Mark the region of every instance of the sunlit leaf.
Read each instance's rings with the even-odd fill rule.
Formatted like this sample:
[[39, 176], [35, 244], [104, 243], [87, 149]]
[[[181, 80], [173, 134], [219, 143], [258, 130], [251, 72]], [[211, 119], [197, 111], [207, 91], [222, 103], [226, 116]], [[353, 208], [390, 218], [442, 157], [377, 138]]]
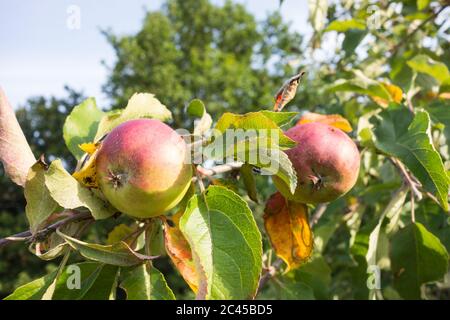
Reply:
[[101, 120], [99, 124], [97, 133], [96, 133], [94, 141], [96, 142], [118, 125], [129, 120], [141, 118], [152, 118], [164, 121], [170, 120], [172, 116], [171, 112], [152, 94], [148, 93], [135, 93], [129, 100], [125, 109], [114, 111], [105, 115]]
[[78, 159], [80, 159], [84, 152], [80, 149], [79, 145], [93, 141], [100, 121], [105, 114], [104, 112], [97, 108], [96, 102], [94, 98], [88, 98], [80, 104], [74, 107], [70, 114], [66, 119], [63, 128], [63, 136], [66, 144], [71, 153]]
[[211, 127], [212, 123], [212, 119], [210, 115], [206, 112], [206, 108], [203, 102], [199, 99], [193, 99], [189, 104], [187, 108], [187, 113], [192, 116], [200, 118], [196, 123], [194, 127], [193, 135], [201, 135], [207, 132]]
[[424, 73], [429, 75], [434, 78], [440, 83], [444, 82], [450, 77], [450, 73], [447, 67], [444, 63], [440, 62], [434, 60], [428, 56], [423, 54], [419, 54], [412, 59], [407, 62], [408, 66], [414, 70], [418, 72]]
[[14, 111], [10, 105], [3, 90], [0, 87], [0, 160], [3, 164], [4, 169], [6, 173], [13, 182], [21, 186], [24, 186], [26, 182], [29, 169], [36, 161], [34, 156], [15, 115]]
[[73, 209], [84, 207], [89, 209], [95, 219], [104, 219], [110, 217], [117, 211], [104, 201], [94, 195], [94, 193], [88, 189], [84, 187], [64, 169], [61, 160], [55, 160], [50, 165], [45, 174], [45, 183], [52, 197], [62, 208]]
[[356, 29], [363, 30], [367, 27], [365, 21], [354, 19], [349, 19], [347, 20], [335, 20], [330, 23], [325, 30], [326, 31], [330, 31], [345, 32], [351, 29]]
[[[207, 287], [204, 297], [208, 299], [247, 299], [253, 297], [257, 289], [262, 267], [262, 249], [261, 236], [247, 203], [236, 194], [228, 189], [222, 187], [210, 186], [203, 195], [192, 197], [188, 204], [186, 211], [180, 219], [180, 229], [188, 241], [192, 250], [197, 270], [201, 268], [206, 275]], [[196, 295], [203, 299], [200, 291]]]
[[163, 274], [156, 268], [146, 263], [124, 272], [123, 278], [124, 278], [120, 285], [125, 291], [127, 295], [127, 300], [175, 300], [175, 297], [172, 291], [168, 286]]
[[84, 242], [64, 234], [58, 230], [57, 232], [72, 248], [80, 253], [84, 257], [91, 260], [107, 264], [125, 267], [136, 265], [148, 260], [155, 258], [156, 257], [146, 256], [133, 251], [125, 242], [121, 242], [111, 245], [103, 245]]
[[58, 208], [58, 204], [53, 200], [45, 184], [45, 178], [46, 164], [40, 161], [38, 161], [30, 168], [24, 190], [24, 195], [27, 203], [25, 209], [26, 214], [30, 227], [30, 231], [34, 234], [40, 227], [43, 222]]

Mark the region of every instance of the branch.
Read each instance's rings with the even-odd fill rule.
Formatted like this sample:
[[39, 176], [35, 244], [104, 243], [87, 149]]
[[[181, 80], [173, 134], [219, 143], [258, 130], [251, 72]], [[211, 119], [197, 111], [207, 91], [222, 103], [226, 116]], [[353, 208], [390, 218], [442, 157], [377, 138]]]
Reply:
[[444, 9], [448, 7], [448, 4], [442, 6], [439, 10], [433, 13], [411, 32], [407, 34], [404, 38], [391, 49], [392, 55], [394, 55], [402, 45], [406, 44], [412, 36], [426, 24], [430, 21], [436, 18]]
[[418, 200], [422, 200], [422, 194], [418, 189], [418, 183], [413, 180], [413, 178], [410, 173], [408, 173], [404, 166], [398, 159], [394, 158], [390, 157], [392, 158], [389, 158], [393, 164], [397, 167], [403, 176], [404, 177], [404, 181], [408, 184], [410, 188], [412, 193], [416, 196]]
[[231, 171], [240, 169], [244, 163], [240, 162], [231, 162], [222, 165], [218, 165], [212, 168], [208, 169], [203, 167], [199, 165], [197, 167], [197, 172], [203, 176], [211, 176]]
[[11, 236], [0, 239], [0, 248], [10, 243], [18, 241], [33, 241], [34, 239], [45, 238], [48, 234], [56, 231], [56, 229], [69, 223], [78, 221], [87, 220], [93, 219], [92, 215], [88, 212], [79, 212], [46, 227], [40, 230], [33, 235], [30, 231], [26, 231], [15, 234]]

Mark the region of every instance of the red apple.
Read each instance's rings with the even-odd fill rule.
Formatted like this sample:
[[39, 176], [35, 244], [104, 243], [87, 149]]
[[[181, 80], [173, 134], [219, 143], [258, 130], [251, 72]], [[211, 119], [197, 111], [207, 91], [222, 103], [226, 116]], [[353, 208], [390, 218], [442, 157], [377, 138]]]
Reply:
[[188, 149], [186, 143], [172, 128], [158, 120], [150, 119], [139, 119], [125, 122], [112, 130], [102, 143], [97, 155], [96, 162], [97, 175], [99, 187], [109, 202], [121, 211], [131, 216], [139, 218], [146, 218], [161, 215], [178, 204], [186, 192], [190, 184], [192, 176], [192, 166], [186, 161]]
[[318, 203], [329, 202], [334, 200], [346, 193], [354, 186], [358, 178], [360, 163], [360, 157], [358, 149], [354, 142], [344, 132], [337, 128], [318, 122], [313, 122], [295, 126], [287, 131], [286, 135], [298, 143], [295, 147], [286, 151], [297, 173], [298, 183], [294, 194], [291, 194], [288, 187], [283, 181], [274, 176], [274, 182], [277, 188], [286, 198], [303, 203]]

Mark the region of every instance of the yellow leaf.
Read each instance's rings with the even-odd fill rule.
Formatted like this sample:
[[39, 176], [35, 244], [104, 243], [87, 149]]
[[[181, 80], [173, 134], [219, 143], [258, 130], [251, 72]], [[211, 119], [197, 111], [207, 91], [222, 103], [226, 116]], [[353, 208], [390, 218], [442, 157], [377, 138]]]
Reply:
[[350, 125], [349, 121], [340, 115], [339, 114], [325, 115], [320, 114], [316, 113], [311, 113], [309, 112], [302, 116], [300, 120], [298, 121], [297, 125], [313, 122], [318, 122], [326, 124], [340, 129], [343, 131], [347, 132], [351, 132], [352, 130], [351, 123]]
[[309, 226], [307, 205], [287, 200], [278, 192], [271, 196], [267, 202], [264, 215], [264, 220], [265, 228], [276, 254], [286, 262], [287, 266], [287, 272], [300, 266], [308, 260], [312, 254], [313, 244], [313, 235]]
[[98, 188], [97, 178], [96, 173], [96, 164], [95, 157], [96, 159], [96, 155], [95, 153], [90, 156], [89, 155], [86, 161], [79, 171], [74, 172], [72, 175], [74, 178], [82, 184], [89, 188]]
[[94, 143], [84, 143], [79, 145], [79, 148], [88, 154], [91, 155], [98, 149], [98, 144]]
[[397, 86], [392, 84], [386, 83], [382, 83], [383, 87], [387, 90], [390, 96], [390, 102], [385, 99], [377, 96], [371, 96], [371, 97], [376, 103], [385, 108], [388, 106], [389, 102], [401, 103], [403, 94], [402, 89]]
[[402, 101], [402, 97], [403, 93], [401, 89], [397, 86], [392, 84], [384, 83], [383, 84], [383, 85], [389, 93], [391, 97], [393, 102], [399, 103]]

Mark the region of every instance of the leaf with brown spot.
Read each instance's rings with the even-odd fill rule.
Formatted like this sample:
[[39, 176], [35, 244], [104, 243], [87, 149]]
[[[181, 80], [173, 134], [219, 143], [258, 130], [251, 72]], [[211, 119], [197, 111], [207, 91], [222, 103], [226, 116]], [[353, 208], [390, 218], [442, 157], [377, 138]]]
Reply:
[[274, 249], [277, 255], [287, 263], [287, 272], [300, 266], [308, 260], [312, 254], [313, 244], [313, 235], [310, 228], [308, 218], [308, 210], [306, 205], [300, 203], [288, 201], [278, 192], [270, 197], [266, 204], [264, 216], [264, 220], [265, 228]]
[[[82, 149], [89, 154], [83, 159], [83, 163], [84, 162], [79, 170], [73, 173], [72, 176], [79, 182], [85, 186], [89, 188], [98, 188], [98, 185], [96, 171], [96, 162], [97, 146], [95, 146], [95, 150], [91, 150], [93, 144], [84, 144], [85, 149]], [[93, 151], [90, 153], [86, 150]], [[81, 144], [80, 147], [81, 149]]]
[[22, 130], [18, 122], [13, 109], [9, 103], [5, 94], [0, 87], [0, 160], [3, 164], [5, 172], [13, 182], [21, 186], [24, 186], [27, 179], [28, 172], [30, 168], [36, 161], [34, 156]]
[[167, 219], [164, 219], [164, 233], [165, 245], [167, 253], [171, 259], [175, 266], [191, 289], [197, 294], [198, 288], [198, 277], [190, 246], [178, 226], [179, 214], [177, 214], [172, 221], [172, 226], [168, 223]]
[[318, 122], [326, 124], [340, 129], [346, 132], [351, 132], [352, 130], [351, 123], [350, 125], [349, 121], [340, 115], [339, 114], [325, 115], [314, 113], [309, 112], [302, 116], [298, 122], [297, 125], [314, 122]]

